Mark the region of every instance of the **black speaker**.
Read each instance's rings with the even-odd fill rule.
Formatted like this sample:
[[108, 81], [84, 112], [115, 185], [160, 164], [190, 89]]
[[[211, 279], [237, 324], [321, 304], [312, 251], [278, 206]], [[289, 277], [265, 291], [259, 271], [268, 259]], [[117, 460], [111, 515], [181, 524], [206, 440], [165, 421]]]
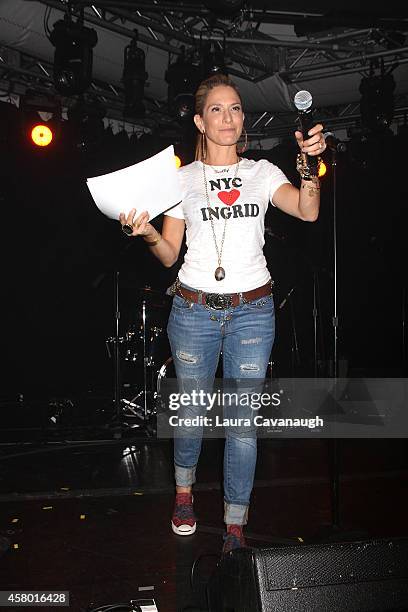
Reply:
[[299, 545], [261, 549], [243, 548], [233, 551], [222, 558], [210, 579], [207, 589], [209, 612], [363, 612], [408, 611], [408, 539], [399, 539], [387, 539], [312, 545]]

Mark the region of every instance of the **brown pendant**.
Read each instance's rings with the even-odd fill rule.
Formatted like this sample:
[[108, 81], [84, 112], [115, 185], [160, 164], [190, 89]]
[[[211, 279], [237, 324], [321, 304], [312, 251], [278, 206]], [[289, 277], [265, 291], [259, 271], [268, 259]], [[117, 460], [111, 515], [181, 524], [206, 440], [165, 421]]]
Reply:
[[220, 281], [224, 279], [225, 277], [225, 271], [223, 267], [218, 267], [215, 271], [215, 279], [218, 281]]

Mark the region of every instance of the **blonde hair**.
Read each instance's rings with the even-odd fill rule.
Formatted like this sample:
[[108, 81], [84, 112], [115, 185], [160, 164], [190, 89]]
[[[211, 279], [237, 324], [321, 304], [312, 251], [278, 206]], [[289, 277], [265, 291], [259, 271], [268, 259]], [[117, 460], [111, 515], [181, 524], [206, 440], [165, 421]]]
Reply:
[[[202, 117], [208, 93], [217, 86], [227, 86], [233, 88], [238, 96], [242, 106], [242, 101], [240, 93], [236, 84], [231, 80], [229, 76], [219, 73], [217, 73], [201, 82], [195, 94], [195, 113]], [[206, 156], [205, 135], [200, 132], [197, 136], [195, 152], [195, 160], [204, 161]]]

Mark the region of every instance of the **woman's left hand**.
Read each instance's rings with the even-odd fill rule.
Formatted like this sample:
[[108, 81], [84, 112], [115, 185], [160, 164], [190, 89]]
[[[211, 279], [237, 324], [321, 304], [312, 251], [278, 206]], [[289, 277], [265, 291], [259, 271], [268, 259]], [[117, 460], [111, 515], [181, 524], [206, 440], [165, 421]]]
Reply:
[[320, 124], [318, 124], [310, 129], [308, 133], [309, 137], [307, 140], [303, 140], [303, 134], [299, 131], [295, 131], [295, 136], [300, 149], [302, 153], [307, 153], [308, 155], [315, 156], [322, 154], [326, 147], [325, 139], [322, 132], [324, 127]]

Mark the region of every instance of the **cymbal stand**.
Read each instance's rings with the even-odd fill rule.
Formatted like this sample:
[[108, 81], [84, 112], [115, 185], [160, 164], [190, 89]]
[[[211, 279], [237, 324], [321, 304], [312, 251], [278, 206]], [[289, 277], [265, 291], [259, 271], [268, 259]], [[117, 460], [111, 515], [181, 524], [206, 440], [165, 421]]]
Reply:
[[146, 422], [147, 416], [147, 362], [146, 339], [146, 300], [143, 300], [142, 305], [142, 311], [143, 345], [143, 382], [144, 386], [143, 391], [144, 396], [143, 411], [144, 419]]
[[[137, 416], [146, 421], [147, 417], [147, 360], [148, 362], [146, 346], [147, 348], [146, 333], [146, 300], [142, 300], [142, 334], [143, 356], [143, 389], [136, 394], [130, 401], [124, 400], [126, 404], [132, 412], [132, 416]], [[137, 404], [134, 402], [142, 396], [143, 394], [143, 405]]]
[[[146, 425], [150, 416], [148, 406], [148, 396], [149, 392], [147, 380], [148, 380], [148, 367], [153, 367], [154, 363], [152, 353], [154, 339], [151, 335], [148, 345], [147, 332], [147, 302], [144, 298], [142, 302], [142, 337], [141, 335], [143, 350], [143, 388], [130, 400], [122, 400], [130, 414], [129, 416], [140, 418]], [[143, 403], [136, 403], [143, 395]], [[148, 355], [148, 347], [151, 349]]]
[[[114, 296], [115, 324], [114, 347], [114, 415], [112, 421], [112, 425], [126, 425], [127, 428], [136, 428], [140, 426], [138, 424], [130, 425], [124, 422], [123, 419], [126, 415], [124, 413], [124, 401], [122, 397], [122, 383], [120, 361], [120, 349], [119, 351], [120, 339], [119, 333], [120, 331], [120, 311], [119, 288], [119, 270], [116, 269], [113, 276], [114, 280]], [[120, 437], [121, 433], [117, 430], [116, 437]]]
[[292, 299], [292, 294], [296, 287], [292, 287], [279, 305], [277, 310], [281, 310], [288, 301], [289, 303], [290, 315], [292, 331], [291, 363], [292, 371], [292, 376], [295, 376], [296, 372], [296, 367], [300, 365], [300, 355], [297, 335], [294, 306]]
[[114, 401], [115, 419], [120, 419], [122, 410], [121, 405], [121, 375], [120, 366], [119, 337], [120, 314], [119, 305], [119, 270], [114, 270], [114, 292], [115, 324], [114, 349]]
[[301, 362], [300, 357], [299, 347], [297, 334], [296, 327], [295, 314], [293, 302], [290, 291], [288, 298], [291, 316], [292, 326], [292, 376], [295, 376], [297, 368], [299, 367]]

